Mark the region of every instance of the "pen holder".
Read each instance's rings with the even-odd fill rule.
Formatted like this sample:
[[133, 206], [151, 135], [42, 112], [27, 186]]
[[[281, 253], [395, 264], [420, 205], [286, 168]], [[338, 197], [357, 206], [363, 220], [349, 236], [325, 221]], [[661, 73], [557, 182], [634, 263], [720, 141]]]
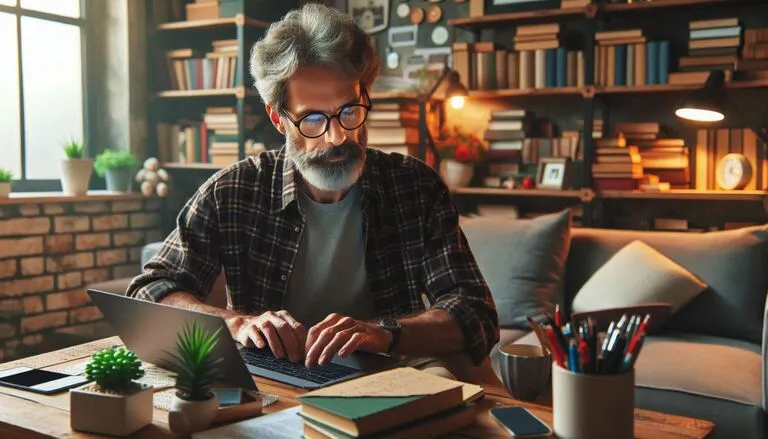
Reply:
[[559, 439], [580, 439], [597, 438], [632, 439], [634, 435], [634, 399], [635, 377], [634, 368], [625, 373], [612, 375], [597, 375], [577, 373], [565, 369], [553, 362], [552, 369], [552, 394], [554, 432]]

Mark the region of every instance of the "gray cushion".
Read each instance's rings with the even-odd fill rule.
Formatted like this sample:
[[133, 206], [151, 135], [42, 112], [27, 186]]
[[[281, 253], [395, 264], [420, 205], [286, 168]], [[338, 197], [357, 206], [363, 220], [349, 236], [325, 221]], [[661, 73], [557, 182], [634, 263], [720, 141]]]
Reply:
[[639, 231], [575, 228], [572, 234], [571, 251], [568, 258], [566, 283], [570, 297], [612, 256], [630, 242], [639, 239], [682, 266], [709, 287], [672, 316], [667, 323], [668, 330], [733, 338], [760, 344], [762, 337], [763, 312], [768, 284], [768, 224], [742, 229], [702, 233]]
[[511, 220], [507, 218], [481, 217], [462, 222], [462, 227], [476, 260], [493, 296], [498, 311], [500, 327], [531, 330], [525, 316], [536, 315], [546, 311], [551, 312], [554, 308], [558, 290], [570, 244], [571, 210], [564, 210], [532, 219]]

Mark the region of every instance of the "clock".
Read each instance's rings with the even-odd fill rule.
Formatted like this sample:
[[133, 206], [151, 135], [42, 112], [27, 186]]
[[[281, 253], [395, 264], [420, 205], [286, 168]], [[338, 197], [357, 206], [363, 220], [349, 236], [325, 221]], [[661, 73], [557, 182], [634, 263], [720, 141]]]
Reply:
[[719, 162], [717, 166], [716, 180], [719, 187], [726, 190], [739, 190], [744, 189], [752, 178], [752, 167], [749, 161], [743, 154], [731, 153], [723, 157]]

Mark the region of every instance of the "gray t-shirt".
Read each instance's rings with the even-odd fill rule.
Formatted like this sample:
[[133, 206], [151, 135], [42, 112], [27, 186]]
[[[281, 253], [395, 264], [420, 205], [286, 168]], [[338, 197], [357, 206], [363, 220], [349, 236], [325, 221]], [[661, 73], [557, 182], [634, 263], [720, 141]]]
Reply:
[[308, 329], [332, 313], [336, 313], [361, 320], [370, 320], [373, 316], [373, 301], [369, 293], [365, 263], [365, 243], [360, 188], [356, 184], [338, 203], [325, 204], [316, 202], [301, 191], [298, 199], [306, 224], [301, 237], [300, 246], [288, 284], [283, 307]]

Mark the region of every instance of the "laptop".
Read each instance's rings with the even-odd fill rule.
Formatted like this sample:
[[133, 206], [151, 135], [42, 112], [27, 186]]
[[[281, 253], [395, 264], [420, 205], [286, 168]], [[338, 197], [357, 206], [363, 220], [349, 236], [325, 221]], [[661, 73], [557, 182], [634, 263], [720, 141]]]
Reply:
[[232, 338], [223, 319], [217, 315], [188, 310], [93, 289], [87, 289], [89, 296], [127, 348], [133, 351], [142, 361], [164, 368], [168, 368], [167, 353], [175, 351], [177, 336], [186, 325], [196, 321], [208, 333], [222, 330], [214, 353], [223, 359], [221, 366], [223, 375], [230, 384], [246, 389], [257, 390], [252, 375], [266, 378], [304, 389], [315, 389], [371, 373], [403, 365], [402, 361], [384, 355], [356, 352], [346, 358], [335, 356], [329, 364], [308, 369], [301, 363], [293, 363], [286, 359], [277, 359], [268, 347], [264, 349], [244, 347]]

